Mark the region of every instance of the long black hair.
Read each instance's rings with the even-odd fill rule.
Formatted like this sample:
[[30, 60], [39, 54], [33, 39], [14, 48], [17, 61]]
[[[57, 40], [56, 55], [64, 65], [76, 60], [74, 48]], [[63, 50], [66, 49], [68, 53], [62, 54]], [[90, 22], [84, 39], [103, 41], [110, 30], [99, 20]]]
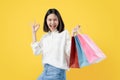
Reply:
[[59, 23], [57, 29], [60, 33], [61, 32], [64, 30], [64, 23], [60, 14], [58, 10], [54, 8], [50, 9], [49, 9], [46, 14], [44, 20], [43, 30], [46, 32], [50, 31], [49, 26], [48, 28], [47, 21], [46, 20], [48, 15], [53, 14], [55, 14], [58, 18]]

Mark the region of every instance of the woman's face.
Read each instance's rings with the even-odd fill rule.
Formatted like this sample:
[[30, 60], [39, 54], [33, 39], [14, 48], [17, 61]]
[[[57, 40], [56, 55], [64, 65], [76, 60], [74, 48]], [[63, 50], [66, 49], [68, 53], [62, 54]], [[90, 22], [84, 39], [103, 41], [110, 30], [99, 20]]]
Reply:
[[47, 16], [47, 24], [50, 30], [50, 31], [54, 31], [58, 26], [59, 23], [58, 18], [55, 14], [51, 14]]

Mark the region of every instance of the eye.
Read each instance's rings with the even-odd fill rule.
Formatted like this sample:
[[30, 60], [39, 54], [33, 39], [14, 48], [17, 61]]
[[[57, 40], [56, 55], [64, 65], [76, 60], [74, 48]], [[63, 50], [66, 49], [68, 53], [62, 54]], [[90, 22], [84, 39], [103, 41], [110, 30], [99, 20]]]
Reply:
[[51, 19], [48, 19], [48, 21], [51, 21]]
[[57, 21], [59, 19], [54, 19], [54, 21]]

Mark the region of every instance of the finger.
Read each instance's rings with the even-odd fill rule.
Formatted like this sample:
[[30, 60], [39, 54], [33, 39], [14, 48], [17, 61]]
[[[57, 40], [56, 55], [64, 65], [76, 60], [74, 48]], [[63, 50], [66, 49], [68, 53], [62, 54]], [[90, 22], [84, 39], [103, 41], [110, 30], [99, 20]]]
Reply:
[[80, 27], [80, 25], [77, 25], [77, 29], [81, 28]]
[[80, 25], [77, 25], [76, 27], [76, 31], [78, 31], [80, 29]]
[[38, 30], [40, 28], [40, 24], [38, 24]]
[[31, 22], [29, 24], [31, 28], [33, 25], [33, 23]]
[[40, 25], [39, 24], [35, 24], [35, 27], [39, 27]]
[[36, 25], [40, 27], [40, 24], [38, 24]]
[[36, 23], [36, 19], [35, 19], [31, 21], [30, 24], [31, 27], [34, 27]]
[[34, 18], [34, 24], [36, 24], [36, 20]]

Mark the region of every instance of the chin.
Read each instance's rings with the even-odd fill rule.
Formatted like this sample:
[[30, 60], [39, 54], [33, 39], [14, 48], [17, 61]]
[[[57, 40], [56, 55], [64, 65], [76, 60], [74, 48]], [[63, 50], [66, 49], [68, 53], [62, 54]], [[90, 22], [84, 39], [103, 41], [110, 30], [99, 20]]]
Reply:
[[53, 31], [55, 30], [50, 30]]

